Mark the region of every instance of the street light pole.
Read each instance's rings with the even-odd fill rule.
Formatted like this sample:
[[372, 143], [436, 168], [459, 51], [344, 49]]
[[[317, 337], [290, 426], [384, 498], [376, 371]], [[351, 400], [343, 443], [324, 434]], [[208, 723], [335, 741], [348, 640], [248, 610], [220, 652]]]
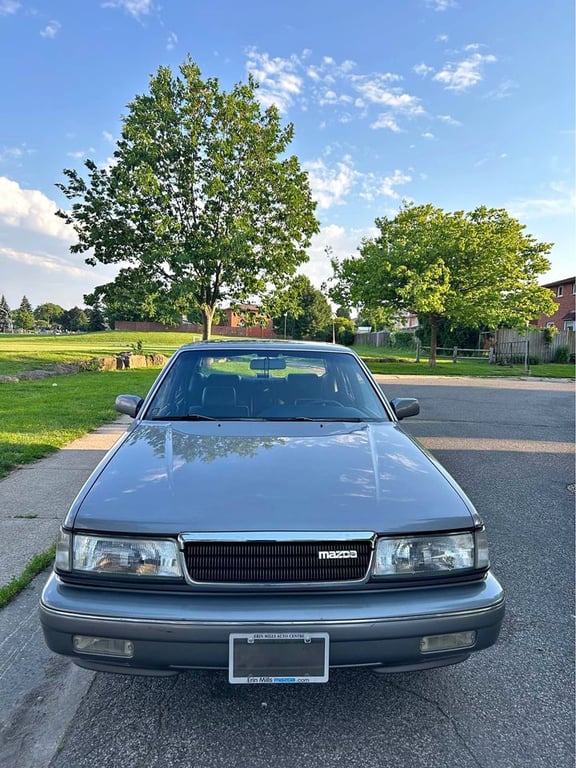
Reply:
[[284, 312], [284, 340], [286, 340], [287, 336], [287, 312]]

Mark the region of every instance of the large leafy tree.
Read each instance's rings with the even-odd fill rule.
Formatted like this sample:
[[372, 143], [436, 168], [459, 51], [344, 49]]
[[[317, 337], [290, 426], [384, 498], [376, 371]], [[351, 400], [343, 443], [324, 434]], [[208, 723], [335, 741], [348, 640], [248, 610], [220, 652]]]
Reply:
[[85, 311], [77, 306], [65, 311], [62, 320], [62, 325], [64, 329], [71, 331], [84, 331], [88, 329], [89, 325], [89, 319]]
[[297, 275], [287, 288], [268, 298], [264, 305], [265, 309], [273, 318], [274, 329], [278, 335], [283, 335], [286, 327], [287, 334], [296, 339], [311, 338], [317, 338], [321, 336], [324, 329], [331, 322], [332, 312], [329, 304], [324, 294], [313, 286], [309, 278], [304, 275]]
[[180, 322], [189, 305], [180, 298], [170, 298], [160, 279], [148, 276], [133, 268], [122, 268], [114, 281], [97, 287], [92, 293], [85, 296], [85, 302], [90, 307], [102, 306], [105, 315], [111, 325], [117, 320], [140, 321], [155, 321], [176, 324]]
[[162, 66], [151, 78], [148, 92], [130, 102], [111, 167], [99, 168], [91, 159], [85, 162], [89, 178], [85, 180], [74, 170], [64, 170], [69, 183], [58, 186], [73, 204], [70, 211], [58, 213], [77, 230], [78, 242], [71, 247], [73, 253], [89, 253], [87, 263], [127, 263], [137, 279], [157, 284], [169, 304], [185, 298], [191, 311], [196, 307], [202, 311], [205, 338], [209, 338], [215, 309], [220, 301], [242, 302], [286, 281], [305, 260], [311, 235], [318, 231], [308, 179], [297, 158], [286, 153], [293, 136], [293, 125], [282, 127], [276, 107], [262, 108], [256, 97], [257, 84], [252, 78], [228, 92], [221, 91], [217, 78], [202, 79], [199, 67], [188, 58], [176, 74]]
[[332, 262], [335, 271], [330, 295], [337, 301], [357, 306], [363, 311], [382, 310], [394, 313], [409, 311], [428, 318], [430, 326], [430, 365], [435, 366], [438, 323], [442, 317], [452, 326], [496, 328], [501, 324], [524, 328], [529, 319], [554, 312], [554, 305], [550, 291], [538, 285], [537, 279], [551, 267], [547, 257], [552, 245], [539, 242], [525, 231], [525, 227], [503, 209], [478, 208], [470, 212], [447, 212], [429, 205], [404, 204], [396, 216], [379, 218], [376, 222], [379, 233], [375, 238], [364, 240], [359, 250], [361, 256]]
[[37, 321], [42, 321], [48, 325], [59, 324], [65, 311], [63, 307], [54, 303], [49, 302], [37, 306], [34, 310], [34, 316]]

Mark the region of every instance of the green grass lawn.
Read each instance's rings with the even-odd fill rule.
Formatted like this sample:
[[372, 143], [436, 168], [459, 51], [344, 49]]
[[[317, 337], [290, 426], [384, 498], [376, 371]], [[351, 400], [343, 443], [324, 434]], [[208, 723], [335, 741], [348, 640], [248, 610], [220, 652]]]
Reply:
[[71, 363], [96, 357], [117, 354], [130, 349], [142, 342], [142, 353], [160, 353], [169, 355], [176, 349], [184, 344], [200, 340], [198, 334], [173, 333], [169, 332], [140, 332], [104, 331], [92, 333], [63, 335], [0, 334], [0, 375], [13, 375], [24, 371], [46, 367], [57, 364]]
[[117, 394], [130, 393], [144, 396], [159, 372], [159, 368], [146, 368], [104, 372], [85, 372], [74, 375], [53, 377], [36, 381], [24, 381], [17, 383], [0, 383], [0, 478], [18, 466], [39, 459], [89, 431], [118, 417], [113, 405]]

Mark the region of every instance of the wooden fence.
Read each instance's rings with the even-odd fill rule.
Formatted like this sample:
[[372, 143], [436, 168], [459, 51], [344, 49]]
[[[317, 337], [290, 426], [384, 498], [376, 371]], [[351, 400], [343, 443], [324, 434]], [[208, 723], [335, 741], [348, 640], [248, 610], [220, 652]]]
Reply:
[[575, 354], [575, 332], [570, 330], [560, 331], [554, 335], [550, 343], [546, 343], [544, 329], [530, 329], [527, 334], [522, 335], [511, 329], [502, 328], [496, 331], [494, 347], [497, 360], [511, 356], [515, 357], [524, 355], [525, 346], [527, 337], [530, 358], [537, 358], [542, 362], [552, 362], [557, 349], [561, 347], [568, 347], [570, 355]]

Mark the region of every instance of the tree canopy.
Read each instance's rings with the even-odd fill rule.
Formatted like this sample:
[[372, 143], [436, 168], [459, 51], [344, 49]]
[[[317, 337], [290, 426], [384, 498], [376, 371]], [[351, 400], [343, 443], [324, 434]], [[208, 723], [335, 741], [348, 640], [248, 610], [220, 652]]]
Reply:
[[57, 304], [49, 302], [37, 306], [34, 310], [34, 316], [37, 321], [43, 321], [48, 324], [60, 323], [65, 311], [64, 308]]
[[[86, 263], [115, 263], [132, 272], [132, 282], [152, 283], [163, 297], [157, 307], [186, 303], [189, 310], [202, 309], [205, 338], [209, 338], [215, 308], [220, 301], [241, 302], [264, 293], [271, 285], [283, 285], [308, 258], [306, 252], [312, 234], [319, 231], [308, 179], [297, 158], [286, 153], [293, 136], [293, 124], [282, 127], [276, 107], [262, 108], [256, 97], [257, 83], [252, 77], [225, 93], [215, 78], [202, 79], [199, 67], [188, 58], [175, 76], [169, 67], [160, 67], [150, 80], [148, 93], [137, 95], [129, 105], [111, 167], [100, 168], [91, 160], [86, 160], [87, 181], [75, 169], [63, 171], [69, 182], [57, 185], [73, 204], [70, 210], [57, 213], [75, 228], [79, 240], [70, 248], [73, 253], [89, 254]], [[106, 286], [100, 286], [99, 298], [106, 300]]]
[[296, 339], [311, 338], [317, 338], [331, 321], [332, 314], [330, 306], [324, 294], [313, 286], [309, 278], [304, 275], [297, 275], [291, 282], [290, 286], [271, 297], [264, 303], [264, 310], [272, 316], [275, 332], [280, 335], [284, 335], [284, 327], [287, 334]]
[[404, 312], [412, 312], [429, 319], [431, 334], [430, 364], [435, 366], [437, 326], [442, 317], [452, 325], [495, 328], [502, 324], [525, 327], [526, 322], [542, 314], [553, 314], [555, 306], [550, 290], [537, 284], [537, 278], [549, 269], [550, 263], [546, 256], [552, 245], [539, 242], [525, 231], [525, 227], [503, 209], [477, 208], [470, 212], [446, 212], [431, 205], [404, 204], [396, 216], [376, 219], [377, 237], [362, 241], [359, 257], [333, 261], [334, 275], [330, 295], [336, 302], [357, 307], [368, 314], [376, 310], [392, 315]]

